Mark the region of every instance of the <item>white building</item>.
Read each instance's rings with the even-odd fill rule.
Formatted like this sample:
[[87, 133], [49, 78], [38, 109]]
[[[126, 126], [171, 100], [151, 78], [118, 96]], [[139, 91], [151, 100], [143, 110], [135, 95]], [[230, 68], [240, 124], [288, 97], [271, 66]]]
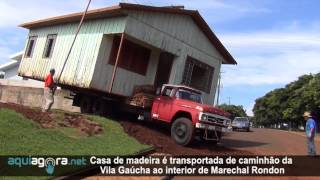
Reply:
[[2, 79], [9, 79], [22, 80], [23, 78], [18, 76], [17, 72], [23, 55], [23, 51], [21, 52], [19, 52], [10, 56], [11, 61], [2, 65], [0, 65], [0, 74], [2, 74]]
[[7, 63], [0, 65], [0, 85], [11, 85], [22, 86], [39, 87], [43, 87], [43, 82], [26, 78], [19, 76], [18, 75], [18, 71], [23, 55], [23, 51], [21, 51], [10, 56], [11, 61]]

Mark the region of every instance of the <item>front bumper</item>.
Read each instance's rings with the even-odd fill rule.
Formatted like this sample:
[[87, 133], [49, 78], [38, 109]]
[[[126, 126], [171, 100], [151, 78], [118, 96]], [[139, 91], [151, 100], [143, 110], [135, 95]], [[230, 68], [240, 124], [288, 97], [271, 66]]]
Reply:
[[227, 132], [231, 132], [232, 128], [230, 127], [224, 127], [207, 124], [203, 123], [198, 122], [200, 123], [196, 123], [195, 127], [198, 129], [203, 129], [212, 131]]
[[232, 126], [233, 129], [247, 129], [251, 127], [248, 126]]

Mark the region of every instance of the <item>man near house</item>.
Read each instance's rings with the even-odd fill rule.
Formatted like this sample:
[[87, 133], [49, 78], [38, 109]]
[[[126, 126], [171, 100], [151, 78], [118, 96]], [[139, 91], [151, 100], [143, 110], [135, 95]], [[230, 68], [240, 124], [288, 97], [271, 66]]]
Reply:
[[51, 108], [54, 102], [54, 93], [56, 89], [56, 87], [54, 83], [53, 77], [55, 73], [55, 69], [51, 69], [49, 74], [45, 77], [44, 97], [44, 104], [42, 110], [44, 112], [48, 112]]
[[307, 140], [308, 154], [314, 156], [316, 155], [316, 149], [315, 145], [314, 140], [316, 133], [316, 123], [315, 121], [312, 117], [310, 112], [305, 112], [303, 115], [303, 116], [306, 121], [306, 132]]

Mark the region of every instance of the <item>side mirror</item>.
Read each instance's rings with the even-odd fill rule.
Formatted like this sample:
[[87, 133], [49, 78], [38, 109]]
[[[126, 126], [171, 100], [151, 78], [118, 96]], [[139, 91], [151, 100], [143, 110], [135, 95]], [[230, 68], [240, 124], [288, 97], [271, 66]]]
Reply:
[[159, 86], [156, 90], [156, 96], [160, 96], [161, 94], [161, 88]]

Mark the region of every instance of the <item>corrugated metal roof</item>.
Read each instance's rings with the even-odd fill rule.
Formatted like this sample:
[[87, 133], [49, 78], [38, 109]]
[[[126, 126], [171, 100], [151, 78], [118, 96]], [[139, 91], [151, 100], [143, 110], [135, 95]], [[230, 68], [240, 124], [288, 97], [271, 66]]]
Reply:
[[14, 60], [21, 61], [22, 57], [23, 57], [24, 51], [19, 51], [21, 52], [18, 52], [14, 54], [13, 53], [10, 57], [10, 59]]
[[22, 51], [11, 55], [10, 58], [13, 61], [8, 62], [4, 64], [0, 65], [0, 71], [4, 71], [10, 69], [14, 67], [19, 66], [21, 60], [24, 52]]
[[14, 60], [14, 61], [9, 62], [4, 64], [0, 66], [0, 71], [5, 71], [14, 67], [19, 66], [19, 64], [20, 62]]
[[[191, 16], [196, 23], [204, 33], [210, 41], [217, 49], [225, 59], [228, 62], [225, 64], [238, 64], [232, 56], [223, 45], [202, 17], [198, 11], [194, 10], [189, 10], [177, 8], [167, 7], [159, 7], [142, 5], [125, 3], [119, 3], [119, 5], [104, 8], [96, 9], [88, 11], [87, 16], [86, 14], [86, 19], [96, 19], [110, 17], [118, 16], [122, 16], [126, 15], [123, 10], [129, 10], [144, 11], [165, 13], [169, 13], [187, 15]], [[52, 25], [80, 21], [82, 14], [82, 12], [76, 13], [39, 20], [26, 23], [19, 25], [22, 27], [30, 29], [39, 27], [50, 26]]]

